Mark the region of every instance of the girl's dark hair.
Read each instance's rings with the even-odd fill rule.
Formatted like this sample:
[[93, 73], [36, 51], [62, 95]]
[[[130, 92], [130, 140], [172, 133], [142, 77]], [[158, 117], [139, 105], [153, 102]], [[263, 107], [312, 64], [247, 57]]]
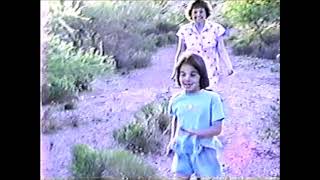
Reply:
[[195, 1], [190, 3], [187, 8], [186, 11], [185, 15], [188, 20], [191, 21], [192, 21], [192, 9], [197, 8], [204, 8], [206, 13], [207, 19], [211, 14], [212, 8], [209, 2], [202, 0], [195, 0]]
[[179, 79], [180, 75], [181, 66], [184, 64], [188, 64], [194, 67], [198, 72], [200, 76], [200, 89], [204, 89], [209, 86], [209, 80], [206, 68], [206, 66], [203, 60], [199, 55], [187, 53], [185, 51], [184, 54], [182, 54], [177, 64], [175, 69], [176, 73], [176, 77], [175, 78], [179, 86], [181, 87], [181, 83]]

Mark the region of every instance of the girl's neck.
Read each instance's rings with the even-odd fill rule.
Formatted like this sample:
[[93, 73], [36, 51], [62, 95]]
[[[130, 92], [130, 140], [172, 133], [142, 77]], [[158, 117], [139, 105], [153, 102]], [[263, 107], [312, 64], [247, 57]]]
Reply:
[[201, 93], [201, 89], [193, 91], [189, 92], [191, 91], [185, 91], [187, 90], [184, 91], [186, 95], [195, 95], [199, 93], [200, 91]]

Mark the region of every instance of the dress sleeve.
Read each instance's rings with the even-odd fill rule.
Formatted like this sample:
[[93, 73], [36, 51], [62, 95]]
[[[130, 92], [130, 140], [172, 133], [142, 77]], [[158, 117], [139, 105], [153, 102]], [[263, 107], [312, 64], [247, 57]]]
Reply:
[[214, 32], [217, 38], [223, 37], [226, 33], [226, 29], [221, 25], [217, 23], [215, 25], [215, 31]]
[[186, 39], [184, 38], [186, 33], [185, 30], [184, 26], [181, 26], [177, 32], [176, 35], [181, 39]]

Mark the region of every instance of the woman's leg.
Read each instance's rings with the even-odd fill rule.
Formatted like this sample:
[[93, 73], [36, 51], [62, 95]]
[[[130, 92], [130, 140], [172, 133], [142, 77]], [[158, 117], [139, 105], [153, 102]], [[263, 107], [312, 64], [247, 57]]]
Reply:
[[209, 74], [208, 72], [209, 84], [209, 89], [216, 90], [217, 90], [217, 86], [219, 79], [219, 73], [217, 69], [218, 68], [213, 67], [212, 68], [211, 67], [209, 71], [208, 69]]

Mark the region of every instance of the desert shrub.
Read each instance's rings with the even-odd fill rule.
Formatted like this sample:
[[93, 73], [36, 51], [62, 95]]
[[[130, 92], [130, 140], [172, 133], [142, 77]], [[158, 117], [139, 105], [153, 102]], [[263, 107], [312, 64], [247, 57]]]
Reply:
[[48, 64], [47, 71], [48, 75], [49, 97], [49, 101], [59, 101], [64, 97], [68, 95], [75, 94], [84, 90], [89, 90], [89, 83], [96, 77], [103, 74], [112, 73], [115, 67], [115, 63], [113, 58], [109, 56], [101, 56], [96, 53], [92, 51], [87, 52], [80, 50], [75, 49], [72, 44], [61, 41], [58, 37], [54, 36], [49, 42], [48, 57]]
[[85, 145], [75, 145], [72, 151], [73, 158], [72, 161], [72, 170], [73, 176], [77, 179], [87, 178], [85, 179], [93, 178], [97, 178], [102, 177], [102, 172], [104, 171], [105, 167], [105, 166], [104, 162], [103, 162], [100, 154], [94, 150]]
[[71, 114], [67, 116], [61, 116], [60, 112], [61, 113], [64, 113], [64, 111], [72, 111], [74, 107], [75, 109], [76, 107], [75, 100], [63, 103], [51, 103], [51, 104], [46, 106], [46, 107], [41, 108], [42, 116], [40, 121], [41, 123], [41, 131], [43, 134], [47, 134], [56, 133], [57, 131], [66, 127], [77, 128], [80, 124], [80, 120], [81, 120], [78, 115], [72, 114]]
[[72, 164], [71, 168], [73, 175], [76, 179], [102, 179], [105, 177], [110, 177], [122, 179], [132, 179], [152, 177], [155, 175], [155, 170], [147, 164], [141, 159], [133, 154], [129, 152], [121, 150], [110, 150], [98, 151], [93, 149], [86, 145], [78, 144], [73, 147], [72, 152]]
[[92, 48], [100, 54], [108, 54], [113, 56], [116, 61], [117, 68], [125, 68], [129, 69], [146, 67], [150, 61], [152, 52], [158, 47], [163, 46], [176, 41], [172, 36], [167, 34], [176, 30], [177, 26], [175, 22], [177, 19], [176, 15], [164, 11], [166, 2], [161, 3], [157, 2], [152, 2], [148, 3], [136, 1], [103, 1], [91, 3], [86, 1], [79, 5], [67, 6], [65, 2], [56, 6], [52, 12], [50, 24], [51, 28], [51, 32], [57, 35], [66, 42], [71, 42], [76, 48], [80, 48], [87, 50]]
[[115, 130], [113, 134], [113, 136], [119, 143], [124, 144], [125, 144], [127, 149], [131, 150], [135, 153], [142, 152], [147, 152], [149, 151], [148, 142], [145, 132], [146, 132], [145, 128], [141, 125], [141, 123], [136, 122], [132, 122], [118, 131]]
[[55, 118], [51, 117], [48, 115], [49, 116], [44, 116], [41, 120], [41, 132], [45, 134], [50, 134], [55, 132], [61, 128], [59, 124]]
[[124, 127], [119, 130], [114, 130], [114, 138], [120, 143], [125, 145], [127, 149], [131, 150], [136, 153], [149, 153], [147, 152], [155, 153], [161, 151], [163, 147], [164, 143], [163, 139], [166, 138], [164, 133], [167, 129], [169, 125], [170, 120], [167, 114], [166, 109], [168, 103], [167, 100], [162, 100], [160, 101], [155, 101], [144, 106], [135, 114], [134, 119], [131, 123]]
[[259, 144], [258, 145], [256, 151], [261, 154], [262, 154], [266, 157], [273, 158], [279, 158], [280, 154], [279, 150], [280, 148], [280, 102], [277, 101], [270, 105], [269, 105], [264, 117], [265, 118], [262, 118], [257, 127], [257, 135]]

